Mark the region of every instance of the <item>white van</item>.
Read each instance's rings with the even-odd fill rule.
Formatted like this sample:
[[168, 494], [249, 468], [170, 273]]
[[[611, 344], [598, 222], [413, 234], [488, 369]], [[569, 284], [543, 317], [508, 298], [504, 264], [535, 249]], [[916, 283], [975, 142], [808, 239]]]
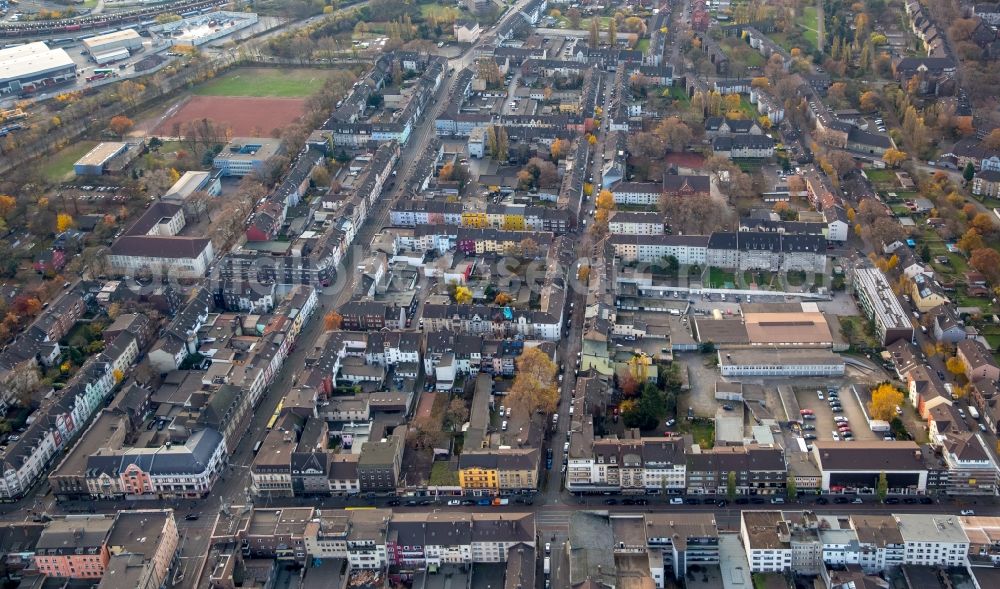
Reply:
[[675, 498], [671, 498], [669, 503], [672, 505], [682, 505], [683, 503], [683, 498], [677, 497], [673, 497]]

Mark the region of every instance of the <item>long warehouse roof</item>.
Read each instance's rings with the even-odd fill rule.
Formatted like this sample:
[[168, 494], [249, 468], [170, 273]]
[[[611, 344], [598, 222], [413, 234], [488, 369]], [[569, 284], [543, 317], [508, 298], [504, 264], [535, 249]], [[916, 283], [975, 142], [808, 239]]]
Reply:
[[64, 49], [51, 49], [46, 48], [46, 52], [24, 52], [11, 58], [0, 53], [0, 84], [30, 76], [59, 70], [75, 66], [74, 62]]
[[14, 59], [25, 55], [49, 52], [50, 48], [44, 42], [36, 41], [2, 49], [0, 49], [0, 62], [10, 59]]
[[84, 46], [91, 50], [102, 45], [124, 40], [141, 39], [140, 35], [133, 29], [127, 29], [119, 31], [115, 31], [101, 35], [87, 38], [83, 40]]

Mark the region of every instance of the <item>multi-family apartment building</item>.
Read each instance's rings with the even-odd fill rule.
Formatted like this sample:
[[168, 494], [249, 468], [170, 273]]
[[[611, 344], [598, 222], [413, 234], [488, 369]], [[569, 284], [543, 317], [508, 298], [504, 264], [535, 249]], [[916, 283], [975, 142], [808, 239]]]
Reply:
[[854, 269], [855, 296], [861, 308], [874, 325], [876, 333], [882, 345], [887, 346], [898, 340], [911, 340], [913, 336], [913, 327], [895, 294], [890, 287], [887, 279], [881, 271], [869, 265], [859, 264]]
[[706, 263], [714, 267], [738, 269], [742, 271], [751, 270], [823, 272], [826, 264], [826, 239], [819, 235], [789, 235], [780, 233], [747, 231], [745, 232], [717, 232], [712, 234], [707, 247]]
[[438, 201], [411, 200], [397, 203], [389, 214], [392, 225], [402, 227], [418, 227], [424, 225], [444, 226], [436, 231], [443, 233], [456, 233], [460, 228], [473, 229], [489, 228], [508, 231], [545, 231], [557, 234], [563, 234], [569, 230], [573, 222], [566, 210], [527, 205], [488, 204], [485, 211], [466, 210], [462, 203]]
[[951, 515], [921, 514], [894, 514], [904, 546], [904, 564], [951, 567], [965, 566], [968, 562], [969, 540], [957, 517]]
[[310, 557], [321, 560], [338, 558], [348, 560], [351, 569], [397, 567], [402, 571], [410, 571], [449, 564], [466, 565], [477, 563], [502, 563], [507, 561], [510, 551], [517, 545], [535, 546], [535, 529], [533, 515], [523, 513], [423, 513], [393, 514], [388, 509], [363, 512], [324, 513], [311, 519], [306, 526], [304, 536], [306, 552]]
[[227, 451], [222, 435], [216, 430], [204, 429], [193, 434], [182, 444], [167, 443], [154, 447], [101, 448], [90, 456], [87, 461], [86, 479], [89, 495], [100, 498], [139, 498], [152, 497], [163, 499], [186, 498], [201, 498], [208, 494], [220, 476], [226, 463]]
[[594, 439], [592, 420], [587, 418], [578, 430], [571, 431], [570, 435], [566, 482], [566, 489], [572, 492], [613, 492], [636, 493], [654, 492], [667, 494], [682, 493], [686, 487], [686, 465], [684, 443], [681, 438], [640, 438], [637, 432], [627, 432], [628, 436], [622, 439], [610, 437]]
[[497, 449], [474, 449], [465, 451], [459, 456], [458, 473], [459, 483], [464, 493], [476, 495], [506, 493], [537, 490], [540, 461], [540, 451], [536, 448], [499, 448]]
[[80, 579], [100, 579], [105, 572], [110, 558], [108, 539], [115, 522], [114, 515], [84, 515], [82, 516], [69, 516], [49, 522], [35, 547], [34, 565], [40, 573], [48, 577], [54, 577]]
[[841, 516], [817, 516], [811, 512], [791, 511], [744, 511], [741, 515], [740, 537], [753, 572], [819, 571], [820, 567], [858, 565], [867, 573], [876, 573], [901, 565], [948, 566], [963, 566], [967, 563], [970, 541], [958, 517], [938, 514], [853, 515], [848, 518]]
[[707, 248], [710, 238], [706, 236], [696, 236], [666, 235], [662, 233], [656, 234], [612, 234], [608, 239], [608, 243], [613, 247], [614, 255], [626, 263], [664, 263], [666, 258], [673, 257], [681, 265], [705, 265], [707, 257]]
[[399, 426], [385, 439], [365, 442], [362, 447], [358, 465], [358, 474], [361, 492], [394, 492], [398, 485], [404, 445], [405, 426]]
[[728, 447], [724, 446], [698, 452], [689, 452], [686, 457], [687, 465], [687, 494], [726, 494], [728, 487], [730, 473], [735, 473], [736, 481], [736, 493], [740, 495], [784, 495], [787, 482], [787, 475], [784, 457], [780, 449], [767, 447]]
[[664, 233], [664, 216], [655, 212], [623, 211], [614, 211], [608, 220], [609, 233], [613, 235], [623, 234], [634, 235], [660, 235]]

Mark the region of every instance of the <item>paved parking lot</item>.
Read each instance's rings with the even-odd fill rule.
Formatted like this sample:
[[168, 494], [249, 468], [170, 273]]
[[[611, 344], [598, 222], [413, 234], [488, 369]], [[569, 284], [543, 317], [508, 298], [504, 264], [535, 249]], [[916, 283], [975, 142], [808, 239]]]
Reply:
[[[831, 411], [825, 386], [821, 387], [801, 388], [795, 388], [797, 401], [802, 409], [813, 409], [817, 419], [805, 423], [813, 423], [816, 427], [816, 431], [812, 432], [821, 440], [832, 440], [832, 432], [837, 429], [833, 419], [834, 415], [840, 415], [848, 418], [854, 438], [858, 440], [874, 440], [878, 438], [868, 427], [857, 401], [850, 393], [847, 387], [841, 386], [839, 392], [843, 413], [835, 414]], [[823, 391], [824, 400], [819, 400], [816, 392], [817, 388]]]

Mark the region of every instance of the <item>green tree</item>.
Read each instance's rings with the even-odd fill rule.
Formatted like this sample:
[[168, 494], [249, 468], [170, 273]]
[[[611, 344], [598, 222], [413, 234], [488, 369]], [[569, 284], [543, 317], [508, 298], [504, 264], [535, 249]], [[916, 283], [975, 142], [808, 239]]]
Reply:
[[627, 427], [634, 427], [643, 430], [650, 430], [657, 427], [666, 414], [666, 402], [662, 391], [650, 383], [646, 383], [643, 387], [640, 398], [633, 406], [623, 413], [623, 421]]
[[735, 499], [737, 490], [736, 485], [737, 480], [737, 476], [735, 471], [728, 471], [726, 490], [729, 501], [733, 501]]
[[965, 167], [963, 171], [963, 176], [964, 180], [968, 182], [973, 180], [975, 173], [975, 168], [972, 162], [968, 162]]
[[797, 489], [794, 476], [790, 474], [787, 479], [786, 485], [787, 497], [789, 501], [795, 501], [797, 498]]
[[878, 483], [877, 482], [876, 492], [879, 502], [884, 502], [888, 494], [888, 485], [886, 472], [882, 471], [879, 476]]

